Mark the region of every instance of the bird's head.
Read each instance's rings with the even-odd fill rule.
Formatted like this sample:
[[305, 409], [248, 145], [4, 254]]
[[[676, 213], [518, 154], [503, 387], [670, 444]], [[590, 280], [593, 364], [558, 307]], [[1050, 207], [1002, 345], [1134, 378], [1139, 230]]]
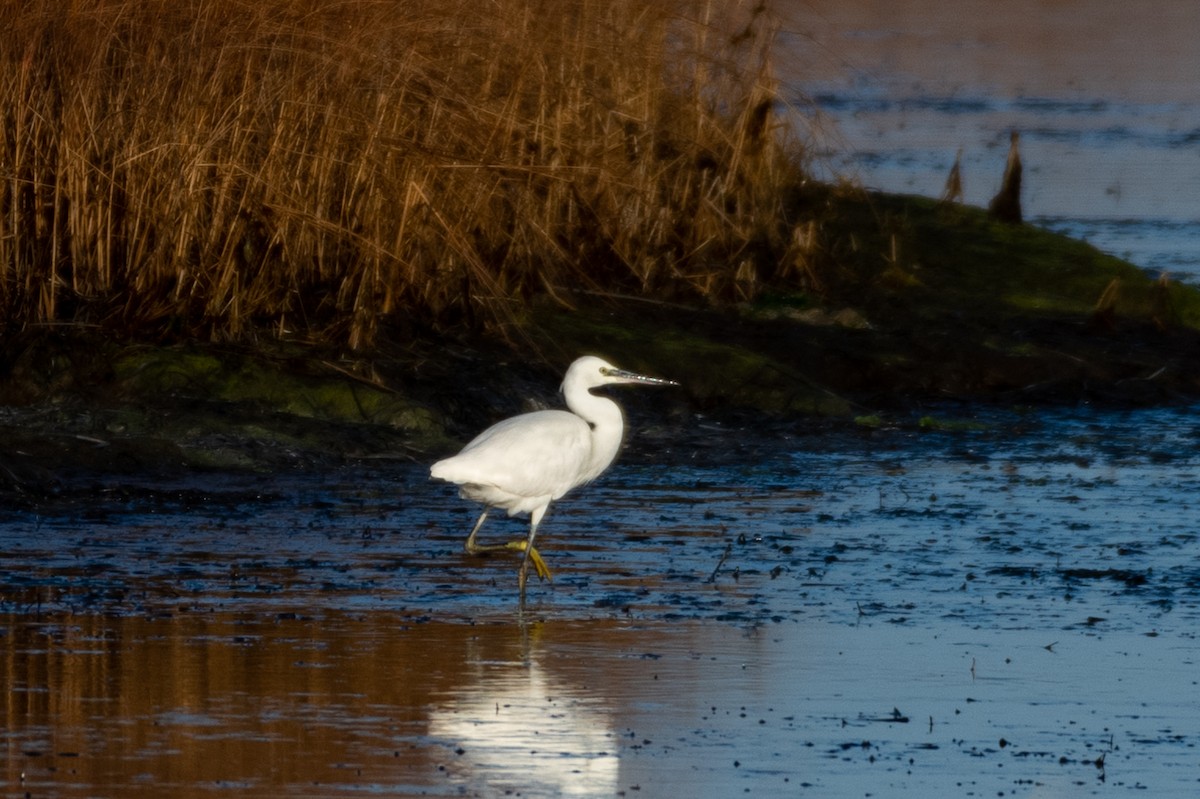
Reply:
[[594, 356], [584, 356], [574, 361], [568, 369], [561, 388], [565, 394], [571, 386], [580, 386], [587, 390], [604, 385], [617, 384], [679, 385], [673, 380], [651, 377], [620, 369], [601, 358]]

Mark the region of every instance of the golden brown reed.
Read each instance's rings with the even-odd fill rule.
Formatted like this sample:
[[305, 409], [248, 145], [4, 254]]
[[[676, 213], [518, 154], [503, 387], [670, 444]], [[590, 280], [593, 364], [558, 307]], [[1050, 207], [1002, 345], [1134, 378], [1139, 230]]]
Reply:
[[370, 345], [381, 323], [444, 326], [466, 322], [493, 327], [515, 319], [529, 296], [570, 285], [721, 301], [752, 296], [763, 270], [796, 244], [780, 213], [782, 189], [801, 175], [796, 148], [783, 143], [770, 67], [773, 21], [760, 3], [731, 0], [341, 0], [65, 0], [53, 4], [0, 0], [0, 312], [9, 331], [35, 324], [90, 322], [129, 332], [232, 337], [269, 326], [360, 347]]

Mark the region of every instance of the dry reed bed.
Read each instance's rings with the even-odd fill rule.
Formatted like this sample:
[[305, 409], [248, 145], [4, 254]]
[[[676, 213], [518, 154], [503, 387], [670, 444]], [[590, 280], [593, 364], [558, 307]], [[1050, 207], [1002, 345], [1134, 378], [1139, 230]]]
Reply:
[[773, 22], [758, 3], [620, 0], [84, 0], [37, 3], [0, 1], [0, 270], [0, 311], [9, 330], [45, 323], [95, 323], [126, 332], [232, 337], [269, 326], [359, 347], [371, 345], [380, 324], [497, 326], [516, 318], [528, 296], [569, 285], [725, 300], [752, 295], [761, 270], [791, 245], [780, 207], [782, 188], [801, 174], [795, 148], [780, 144], [769, 59]]

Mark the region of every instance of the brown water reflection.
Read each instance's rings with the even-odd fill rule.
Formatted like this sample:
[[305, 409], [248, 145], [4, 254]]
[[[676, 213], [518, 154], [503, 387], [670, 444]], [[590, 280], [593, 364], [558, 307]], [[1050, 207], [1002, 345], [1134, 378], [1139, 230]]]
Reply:
[[912, 795], [1069, 795], [1154, 788], [1156, 796], [1191, 796], [1200, 779], [1194, 760], [1195, 713], [1178, 688], [1194, 683], [1195, 649], [1192, 637], [1070, 631], [922, 628], [869, 618], [856, 624], [793, 621], [742, 628], [702, 621], [669, 623], [607, 619], [548, 621], [494, 618], [486, 623], [419, 622], [396, 613], [332, 613], [314, 617], [184, 613], [168, 617], [0, 617], [0, 653], [4, 678], [2, 794], [27, 797], [142, 796], [555, 796]]
[[45, 796], [200, 796], [225, 788], [241, 796], [326, 796], [360, 792], [399, 795], [511, 789], [529, 795], [610, 795], [617, 790], [619, 747], [614, 706], [658, 687], [646, 664], [661, 655], [640, 651], [649, 634], [616, 621], [578, 623], [416, 623], [394, 614], [332, 615], [320, 618], [185, 614], [159, 618], [88, 616], [41, 619], [9, 614], [0, 623], [4, 684], [5, 788]]
[[91, 795], [91, 786], [109, 786], [129, 795], [208, 795], [214, 787], [236, 786], [239, 794], [325, 795], [340, 790], [383, 790], [428, 785], [444, 767], [445, 750], [412, 743], [429, 730], [429, 709], [438, 696], [449, 703], [486, 662], [519, 668], [527, 662], [534, 629], [478, 625], [407, 625], [393, 616], [255, 619], [210, 614], [157, 618], [74, 617], [34, 623], [25, 617], [6, 618], [3, 642], [5, 683], [4, 709], [9, 787], [22, 785], [40, 795], [52, 786], [58, 795]]

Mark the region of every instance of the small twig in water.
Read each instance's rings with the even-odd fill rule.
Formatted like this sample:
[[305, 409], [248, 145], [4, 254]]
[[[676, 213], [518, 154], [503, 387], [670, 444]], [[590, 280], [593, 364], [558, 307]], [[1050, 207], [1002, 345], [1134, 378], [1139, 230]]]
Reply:
[[715, 582], [718, 573], [731, 553], [732, 549], [732, 544], [727, 544], [726, 548], [720, 558], [708, 580], [709, 584]]

